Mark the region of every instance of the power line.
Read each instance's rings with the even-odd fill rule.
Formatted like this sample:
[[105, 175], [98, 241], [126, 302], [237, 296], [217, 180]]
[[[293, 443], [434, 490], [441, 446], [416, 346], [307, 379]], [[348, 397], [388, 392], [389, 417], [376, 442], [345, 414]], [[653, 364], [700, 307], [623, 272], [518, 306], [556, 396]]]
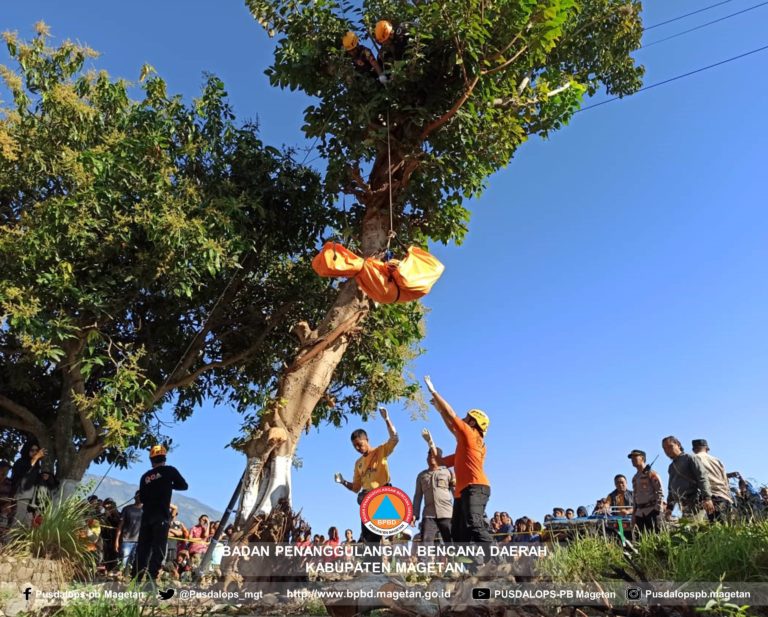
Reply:
[[731, 2], [733, 0], [724, 0], [722, 1], [708, 6], [686, 14], [661, 22], [655, 24], [644, 28], [643, 31], [645, 31], [668, 24], [685, 18], [694, 15]]
[[[743, 58], [768, 49], [768, 45], [764, 46], [718, 62], [662, 81], [645, 86], [636, 91], [635, 95], [640, 92], [661, 86], [708, 70]], [[584, 111], [598, 107], [617, 100], [624, 97], [616, 96], [583, 108], [579, 109], [576, 113]]]
[[768, 0], [755, 5], [754, 5], [742, 10], [705, 23], [700, 25], [683, 31], [666, 37], [643, 45], [640, 49], [644, 49], [684, 35], [704, 28], [709, 26], [726, 20], [745, 13], [763, 6], [768, 5]]

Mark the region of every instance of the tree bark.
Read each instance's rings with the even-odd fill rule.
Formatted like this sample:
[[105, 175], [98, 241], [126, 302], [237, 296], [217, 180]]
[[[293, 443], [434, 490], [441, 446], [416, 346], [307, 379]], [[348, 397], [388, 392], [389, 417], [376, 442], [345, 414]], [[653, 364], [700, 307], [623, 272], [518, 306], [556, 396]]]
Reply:
[[[235, 525], [236, 533], [233, 539], [244, 541], [242, 535], [256, 516], [270, 512], [282, 498], [291, 501], [291, 464], [302, 430], [310, 420], [315, 407], [331, 383], [333, 374], [349, 345], [351, 336], [370, 310], [371, 302], [359, 289], [352, 279], [342, 284], [336, 299], [315, 331], [300, 347], [293, 362], [282, 370], [273, 404], [266, 410], [244, 449], [247, 456], [246, 471]], [[402, 177], [402, 158], [397, 155], [389, 162], [385, 150], [374, 163], [369, 180], [370, 189], [358, 197], [366, 209], [360, 232], [362, 251], [365, 257], [378, 255], [386, 248], [389, 230], [388, 163], [394, 169], [399, 169], [398, 178], [393, 177], [393, 188]], [[224, 563], [225, 570], [236, 566]]]

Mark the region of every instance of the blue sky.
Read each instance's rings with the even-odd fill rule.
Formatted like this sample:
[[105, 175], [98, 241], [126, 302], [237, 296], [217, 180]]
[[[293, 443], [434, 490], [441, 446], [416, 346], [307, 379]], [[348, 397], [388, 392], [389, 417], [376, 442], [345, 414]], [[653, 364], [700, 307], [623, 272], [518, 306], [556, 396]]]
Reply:
[[[675, 433], [688, 446], [692, 438], [706, 437], [728, 468], [768, 482], [768, 464], [763, 456], [768, 388], [768, 226], [766, 157], [768, 92], [768, 51], [579, 115], [547, 142], [534, 138], [519, 151], [509, 167], [490, 178], [488, 191], [472, 205], [473, 217], [465, 245], [433, 248], [447, 270], [425, 302], [430, 308], [424, 354], [412, 367], [416, 375], [431, 374], [436, 386], [458, 411], [479, 406], [490, 414], [487, 467], [493, 490], [489, 509], [540, 518], [554, 506], [576, 507], [609, 493], [614, 475], [633, 471], [625, 455], [636, 447], [658, 455], [662, 436]], [[224, 79], [239, 118], [259, 118], [264, 140], [275, 145], [303, 145], [299, 128], [306, 97], [270, 88], [262, 72], [270, 62], [271, 43], [240, 2], [132, 2], [28, 0], [0, 5], [0, 27], [32, 37], [34, 21], [45, 19], [58, 39], [79, 39], [103, 53], [97, 64], [114, 75], [136, 80], [142, 63], [150, 62], [169, 83], [169, 91], [195, 96], [207, 70]], [[301, 439], [298, 452], [304, 466], [294, 474], [294, 502], [318, 532], [333, 526], [358, 528], [354, 495], [331, 482], [334, 471], [351, 477], [355, 456], [348, 434], [362, 424], [353, 418], [343, 430], [325, 427]], [[170, 459], [188, 478], [191, 496], [223, 509], [242, 471], [244, 458], [224, 447], [237, 432], [240, 420], [231, 409], [206, 406], [173, 433], [177, 446]], [[637, 53], [647, 69], [648, 84], [766, 45], [768, 11], [766, 7]], [[390, 461], [394, 483], [409, 492], [426, 456], [420, 430], [428, 425], [440, 445], [450, 450], [451, 438], [435, 413], [416, 421], [400, 406], [390, 407], [402, 440]], [[647, 32], [649, 42], [752, 5], [749, 0], [735, 0], [720, 8]], [[646, 3], [645, 20], [648, 25], [700, 8], [695, 0]], [[380, 419], [365, 426], [375, 443], [385, 440], [385, 427]], [[112, 477], [135, 482], [145, 469], [144, 464], [127, 471], [111, 471]], [[666, 481], [667, 459], [662, 455], [656, 465]]]

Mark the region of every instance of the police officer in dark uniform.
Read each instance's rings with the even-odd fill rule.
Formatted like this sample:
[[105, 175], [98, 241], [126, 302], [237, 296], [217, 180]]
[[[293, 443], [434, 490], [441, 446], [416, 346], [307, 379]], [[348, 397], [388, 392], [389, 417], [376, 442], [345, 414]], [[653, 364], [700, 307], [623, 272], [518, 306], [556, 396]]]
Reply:
[[143, 505], [134, 571], [134, 576], [138, 575], [138, 579], [142, 580], [147, 573], [152, 581], [156, 580], [165, 558], [170, 518], [170, 503], [173, 489], [183, 491], [188, 489], [188, 484], [176, 468], [166, 465], [167, 449], [161, 445], [154, 445], [150, 451], [150, 460], [153, 468], [143, 474], [140, 480], [139, 497]]

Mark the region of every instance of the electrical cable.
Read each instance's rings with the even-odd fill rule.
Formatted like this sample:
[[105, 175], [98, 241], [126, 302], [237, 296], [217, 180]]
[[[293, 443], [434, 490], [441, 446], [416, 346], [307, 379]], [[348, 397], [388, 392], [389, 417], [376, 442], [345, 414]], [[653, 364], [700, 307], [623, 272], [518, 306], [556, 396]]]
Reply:
[[638, 49], [644, 49], [684, 35], [704, 28], [756, 9], [768, 5], [768, 0], [742, 10], [705, 23], [700, 25], [654, 41], [643, 45]]
[[[761, 47], [715, 63], [710, 65], [705, 66], [671, 78], [642, 87], [633, 94], [652, 89], [693, 75], [743, 58], [768, 49], [768, 45]], [[580, 109], [576, 113], [592, 109], [620, 99], [625, 97], [616, 96]]]
[[644, 28], [643, 31], [645, 31], [668, 24], [705, 11], [709, 10], [728, 3], [733, 0], [724, 0], [719, 2], [686, 14], [660, 22]]

